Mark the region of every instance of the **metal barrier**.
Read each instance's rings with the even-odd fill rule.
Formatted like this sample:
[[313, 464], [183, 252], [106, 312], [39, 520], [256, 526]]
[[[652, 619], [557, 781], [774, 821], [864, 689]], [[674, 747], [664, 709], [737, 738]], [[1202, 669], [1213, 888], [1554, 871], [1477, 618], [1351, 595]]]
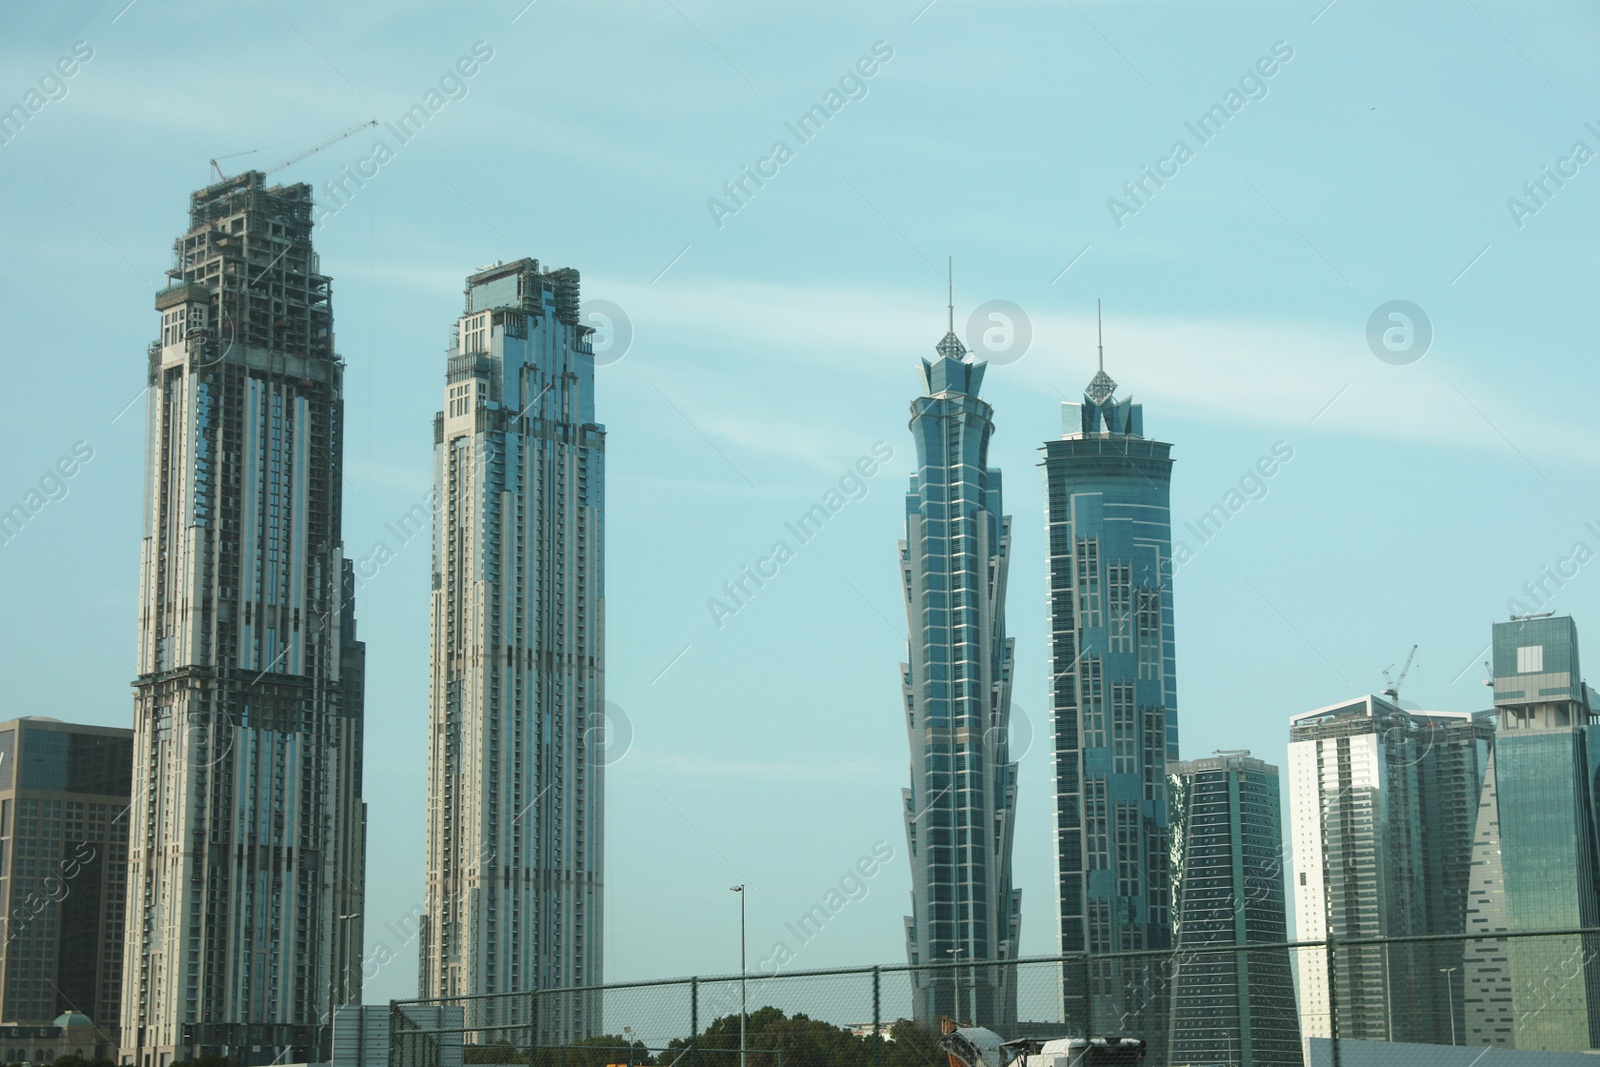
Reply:
[[732, 974], [488, 995], [392, 1001], [391, 1067], [446, 1067], [459, 1048], [457, 1063], [525, 1064], [534, 1067], [938, 1067], [946, 1061], [936, 1042], [939, 1019], [911, 1019], [913, 1003], [944, 1004], [959, 1022], [987, 1027], [1006, 1039], [1127, 1035], [1148, 1042], [1147, 1067], [1304, 1067], [1311, 1039], [1326, 1039], [1331, 1058], [1318, 1058], [1317, 1067], [1343, 1067], [1341, 1047], [1350, 1041], [1436, 1047], [1449, 1063], [1448, 1045], [1461, 1048], [1463, 1067], [1486, 1048], [1582, 1052], [1600, 1046], [1600, 927], [1490, 934], [1336, 939], [1275, 944], [1204, 944], [1168, 950], [746, 974], [749, 1011], [745, 1049], [739, 1044], [740, 975]]

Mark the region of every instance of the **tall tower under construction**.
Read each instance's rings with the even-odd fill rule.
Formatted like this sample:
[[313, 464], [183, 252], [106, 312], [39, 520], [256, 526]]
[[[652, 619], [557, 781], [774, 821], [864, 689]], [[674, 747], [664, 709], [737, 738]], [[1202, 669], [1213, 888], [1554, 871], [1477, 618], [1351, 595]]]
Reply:
[[912, 971], [914, 1016], [929, 1024], [946, 1015], [1004, 1032], [1016, 1019], [1016, 968], [992, 963], [1017, 958], [1021, 890], [1013, 887], [1012, 867], [1017, 767], [1008, 750], [1014, 642], [1006, 635], [1005, 612], [1011, 519], [1003, 514], [1001, 472], [988, 466], [988, 446], [994, 430], [992, 406], [978, 396], [986, 365], [971, 359], [952, 329], [936, 346], [936, 359], [921, 363], [923, 394], [912, 402], [910, 425], [919, 459], [906, 498], [905, 538], [898, 547], [909, 630], [908, 662], [902, 665], [903, 709], [910, 742], [911, 784], [901, 793], [911, 867], [913, 913], [905, 918], [907, 955]]
[[[542, 270], [536, 260], [525, 259], [472, 273], [447, 354], [443, 409], [433, 423], [436, 509], [432, 592], [428, 857], [419, 982], [422, 996], [468, 996], [593, 986], [602, 982], [604, 860], [604, 428], [595, 422], [595, 364], [586, 327], [579, 324], [579, 275], [572, 269]], [[532, 1003], [526, 998], [470, 1002], [466, 1024], [480, 1035], [516, 1022], [536, 1029], [540, 1043], [592, 1036], [601, 1025], [597, 996], [540, 997], [537, 1022], [515, 1016]]]
[[262, 173], [249, 172], [192, 195], [188, 232], [178, 239], [168, 285], [156, 297], [161, 336], [148, 351], [147, 436], [122, 1015], [123, 1062], [152, 1067], [207, 1055], [232, 1056], [242, 1065], [313, 1060], [325, 1056], [332, 1005], [360, 1002], [366, 820], [361, 788], [364, 646], [356, 640], [352, 572], [341, 545], [343, 362], [335, 352], [329, 285], [312, 247], [312, 190], [305, 184], [267, 187]]

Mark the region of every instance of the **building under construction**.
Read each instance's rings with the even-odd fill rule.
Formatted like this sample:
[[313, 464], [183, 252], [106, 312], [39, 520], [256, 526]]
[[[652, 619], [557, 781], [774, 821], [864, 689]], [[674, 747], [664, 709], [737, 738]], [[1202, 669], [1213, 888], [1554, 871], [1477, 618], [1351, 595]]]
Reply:
[[156, 298], [162, 333], [149, 349], [146, 490], [142, 552], [128, 904], [122, 1015], [123, 1063], [154, 1067], [215, 1053], [245, 1065], [325, 1059], [332, 1005], [360, 1002], [365, 823], [361, 778], [364, 647], [355, 637], [352, 572], [341, 542], [343, 363], [334, 351], [330, 287], [312, 248], [312, 190], [305, 184], [269, 187], [254, 170], [193, 194], [188, 232], [177, 241], [170, 283]]

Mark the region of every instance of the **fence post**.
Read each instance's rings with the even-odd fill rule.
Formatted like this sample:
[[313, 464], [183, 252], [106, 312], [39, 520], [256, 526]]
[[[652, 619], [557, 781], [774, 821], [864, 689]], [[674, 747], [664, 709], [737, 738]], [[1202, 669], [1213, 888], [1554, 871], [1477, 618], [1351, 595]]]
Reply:
[[690, 1067], [697, 1067], [698, 1053], [698, 1037], [699, 1033], [698, 1018], [698, 977], [690, 977], [691, 1007]]
[[872, 974], [873, 1032], [874, 1036], [872, 1060], [873, 1067], [880, 1067], [882, 1038], [881, 1033], [881, 971], [879, 966], [873, 966]]
[[1091, 1037], [1094, 1031], [1093, 1024], [1094, 999], [1093, 986], [1093, 965], [1090, 955], [1086, 952], [1083, 957], [1084, 975], [1084, 991], [1083, 995], [1084, 1015], [1083, 1022], [1085, 1039]]
[[540, 1040], [539, 1027], [539, 990], [536, 985], [530, 992], [530, 1044], [529, 1059], [530, 1067], [538, 1067], [538, 1056]]
[[1330, 1034], [1332, 1053], [1332, 1067], [1341, 1067], [1340, 1043], [1337, 1002], [1338, 986], [1336, 971], [1336, 956], [1335, 939], [1330, 932], [1326, 940], [1325, 954], [1328, 976]]

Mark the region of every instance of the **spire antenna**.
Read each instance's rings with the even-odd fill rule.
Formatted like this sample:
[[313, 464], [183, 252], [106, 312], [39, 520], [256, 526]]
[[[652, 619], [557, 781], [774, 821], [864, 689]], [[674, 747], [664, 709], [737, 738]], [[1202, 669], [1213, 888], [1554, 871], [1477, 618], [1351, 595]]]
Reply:
[[1099, 356], [1099, 371], [1103, 373], [1104, 369], [1103, 344], [1103, 326], [1101, 312], [1101, 301], [1097, 297], [1097, 344]]
[[949, 332], [953, 333], [953, 257], [947, 257], [947, 264], [948, 308], [948, 326]]
[[1096, 305], [1097, 331], [1098, 371], [1087, 387], [1085, 397], [1094, 404], [1104, 404], [1114, 396], [1117, 384], [1104, 372], [1103, 320], [1101, 302], [1097, 297]]
[[967, 350], [954, 333], [953, 292], [953, 256], [947, 259], [947, 275], [949, 320], [948, 331], [935, 348], [942, 358], [959, 360], [967, 355]]

